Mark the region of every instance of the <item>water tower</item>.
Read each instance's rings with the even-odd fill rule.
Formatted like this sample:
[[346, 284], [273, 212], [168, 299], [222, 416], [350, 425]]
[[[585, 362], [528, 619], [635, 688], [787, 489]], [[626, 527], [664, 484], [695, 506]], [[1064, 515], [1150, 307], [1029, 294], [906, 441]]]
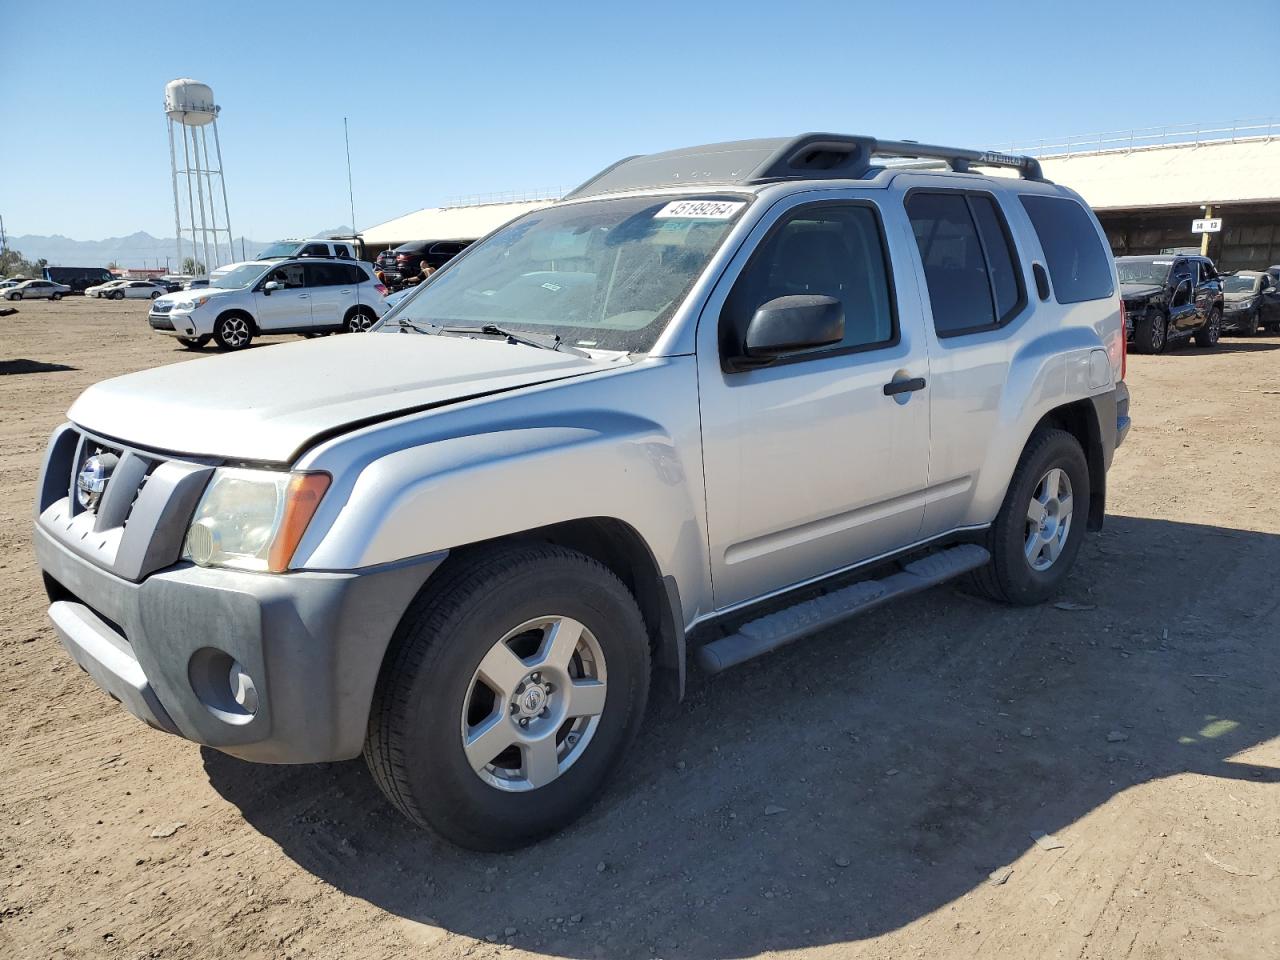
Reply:
[[[215, 105], [211, 86], [184, 77], [171, 81], [165, 87], [165, 110], [168, 122], [177, 245], [177, 263], [180, 271], [184, 258], [184, 242], [189, 240], [193, 259], [205, 265], [207, 271], [236, 259], [233, 247], [217, 120], [221, 108]], [[206, 130], [212, 127], [217, 167], [211, 165]], [[182, 141], [182, 163], [180, 167], [175, 142], [175, 128]], [[219, 193], [221, 200], [221, 225], [217, 209]], [[185, 203], [187, 214], [185, 228], [182, 211]], [[225, 238], [225, 255], [221, 245]]]

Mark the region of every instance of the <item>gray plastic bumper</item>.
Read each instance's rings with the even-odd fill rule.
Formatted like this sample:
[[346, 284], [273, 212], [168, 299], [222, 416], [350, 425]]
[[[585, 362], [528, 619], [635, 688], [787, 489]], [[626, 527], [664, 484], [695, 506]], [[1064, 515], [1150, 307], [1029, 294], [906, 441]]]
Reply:
[[[159, 572], [138, 583], [119, 578], [79, 556], [37, 525], [34, 545], [53, 600], [49, 613], [61, 640], [78, 664], [105, 690], [148, 724], [248, 760], [285, 763], [322, 762], [358, 756], [382, 659], [393, 632], [410, 601], [447, 554], [440, 553], [362, 571], [345, 573], [305, 572], [269, 575], [183, 565]], [[234, 661], [252, 681], [256, 703], [250, 712], [234, 703], [225, 666]]]

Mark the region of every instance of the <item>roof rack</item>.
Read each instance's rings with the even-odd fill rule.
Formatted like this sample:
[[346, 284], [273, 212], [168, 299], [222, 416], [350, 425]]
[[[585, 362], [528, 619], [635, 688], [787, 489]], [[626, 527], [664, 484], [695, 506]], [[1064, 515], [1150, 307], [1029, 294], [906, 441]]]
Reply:
[[735, 141], [624, 158], [599, 173], [565, 196], [567, 200], [620, 191], [686, 185], [754, 185], [798, 179], [863, 179], [874, 175], [884, 168], [872, 160], [889, 158], [935, 160], [946, 162], [953, 172], [968, 172], [972, 166], [1012, 168], [1027, 180], [1044, 180], [1039, 161], [1032, 157], [916, 143], [912, 141], [890, 141], [855, 135], [809, 133], [793, 137]]

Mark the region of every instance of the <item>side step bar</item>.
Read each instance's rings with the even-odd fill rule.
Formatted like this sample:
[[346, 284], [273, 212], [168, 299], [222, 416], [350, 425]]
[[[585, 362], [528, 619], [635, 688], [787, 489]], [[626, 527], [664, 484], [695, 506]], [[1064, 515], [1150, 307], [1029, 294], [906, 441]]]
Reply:
[[702, 670], [713, 674], [779, 648], [806, 635], [820, 631], [897, 598], [928, 589], [955, 577], [986, 565], [991, 559], [989, 551], [975, 544], [963, 544], [929, 555], [903, 566], [901, 570], [878, 580], [862, 581], [819, 597], [804, 601], [746, 623], [735, 633], [708, 643], [697, 650], [697, 658]]

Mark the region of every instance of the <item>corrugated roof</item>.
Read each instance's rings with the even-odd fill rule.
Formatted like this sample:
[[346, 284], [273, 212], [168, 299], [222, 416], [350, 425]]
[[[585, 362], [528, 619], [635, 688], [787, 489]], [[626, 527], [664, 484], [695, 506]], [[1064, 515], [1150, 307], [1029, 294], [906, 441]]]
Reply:
[[522, 214], [548, 206], [554, 201], [546, 200], [525, 201], [423, 209], [366, 229], [361, 233], [365, 243], [372, 245], [394, 245], [419, 240], [473, 240], [483, 236]]
[[1045, 177], [1078, 191], [1092, 207], [1100, 210], [1183, 206], [1210, 203], [1280, 201], [1280, 138], [1260, 138], [1251, 140], [1142, 148], [1062, 157], [1041, 157]]

